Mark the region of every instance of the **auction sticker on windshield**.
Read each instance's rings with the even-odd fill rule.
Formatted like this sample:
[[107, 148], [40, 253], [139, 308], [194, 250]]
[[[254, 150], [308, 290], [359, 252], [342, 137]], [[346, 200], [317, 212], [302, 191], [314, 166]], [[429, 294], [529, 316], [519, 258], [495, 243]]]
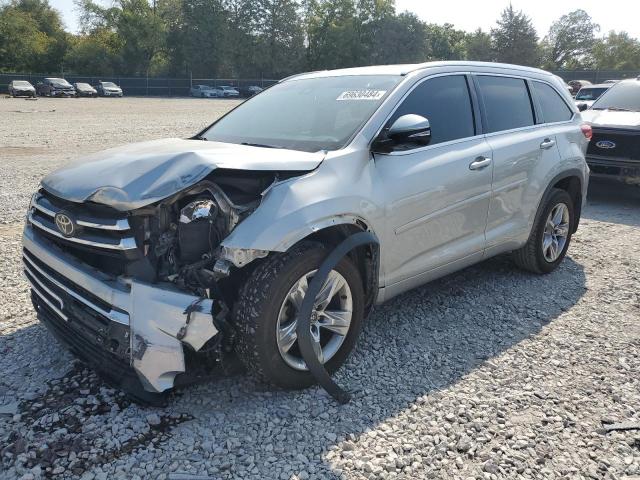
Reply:
[[378, 100], [382, 98], [385, 94], [386, 90], [353, 90], [342, 92], [337, 98], [338, 101], [353, 100]]

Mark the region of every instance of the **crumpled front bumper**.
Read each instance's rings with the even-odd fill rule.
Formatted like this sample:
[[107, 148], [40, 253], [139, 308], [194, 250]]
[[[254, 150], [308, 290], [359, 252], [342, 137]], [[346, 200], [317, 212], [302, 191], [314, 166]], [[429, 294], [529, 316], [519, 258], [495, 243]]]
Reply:
[[[27, 224], [23, 233], [23, 258], [25, 274], [31, 285], [35, 302], [46, 309], [47, 315], [66, 328], [54, 332], [59, 336], [70, 332], [81, 337], [72, 341], [90, 342], [92, 349], [101, 348], [126, 363], [137, 375], [146, 391], [162, 392], [173, 387], [176, 375], [185, 372], [184, 344], [197, 351], [218, 333], [211, 316], [212, 300], [206, 299], [199, 301], [198, 297], [184, 293], [168, 285], [152, 285], [130, 279], [114, 279], [74, 258], [46, 240]], [[186, 311], [190, 306], [192, 310], [188, 324]]]

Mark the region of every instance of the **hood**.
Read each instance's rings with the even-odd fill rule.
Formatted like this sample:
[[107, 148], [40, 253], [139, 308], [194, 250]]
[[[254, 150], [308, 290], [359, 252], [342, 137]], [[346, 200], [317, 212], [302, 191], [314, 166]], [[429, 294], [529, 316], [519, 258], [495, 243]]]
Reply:
[[628, 129], [640, 129], [640, 112], [630, 112], [603, 110], [589, 110], [582, 112], [582, 119], [594, 127], [600, 127]]
[[42, 187], [55, 196], [77, 203], [88, 201], [108, 205], [120, 211], [133, 210], [166, 198], [197, 183], [218, 168], [237, 170], [260, 171], [309, 171], [315, 169], [323, 160], [324, 152], [311, 153], [281, 149], [273, 149], [214, 142], [171, 138], [133, 144], [98, 152], [50, 174], [42, 180]]

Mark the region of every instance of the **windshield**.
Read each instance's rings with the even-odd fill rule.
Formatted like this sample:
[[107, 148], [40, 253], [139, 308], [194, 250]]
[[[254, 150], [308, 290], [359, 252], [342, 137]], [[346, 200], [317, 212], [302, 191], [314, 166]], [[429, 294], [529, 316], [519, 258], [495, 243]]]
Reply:
[[13, 81], [13, 85], [15, 86], [26, 87], [30, 87], [31, 85], [26, 81]]
[[582, 88], [578, 93], [575, 98], [577, 100], [586, 100], [584, 101], [594, 100], [600, 97], [608, 88], [606, 86], [601, 88]]
[[612, 110], [631, 111], [640, 111], [640, 81], [633, 80], [628, 82], [621, 82], [616, 84], [606, 91], [594, 104], [592, 108], [596, 110], [608, 109]]
[[105, 87], [117, 88], [117, 84], [116, 86], [113, 82], [104, 82], [101, 84]]
[[78, 88], [89, 89], [91, 88], [89, 84], [85, 83], [76, 83], [76, 87]]
[[379, 75], [375, 76], [342, 76], [292, 80], [275, 85], [247, 101], [212, 125], [203, 135], [204, 139], [229, 143], [252, 144], [313, 152], [321, 150], [333, 150], [341, 148], [372, 115], [386, 96], [402, 80], [400, 76]]
[[67, 86], [71, 86], [65, 79], [55, 78], [52, 78], [48, 79], [52, 84], [56, 85]]

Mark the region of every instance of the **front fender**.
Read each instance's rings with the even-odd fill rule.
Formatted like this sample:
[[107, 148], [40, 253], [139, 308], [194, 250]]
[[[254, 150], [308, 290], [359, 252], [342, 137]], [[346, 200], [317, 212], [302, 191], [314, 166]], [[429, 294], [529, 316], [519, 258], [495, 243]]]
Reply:
[[345, 161], [338, 170], [329, 162], [309, 174], [277, 184], [266, 193], [260, 205], [248, 218], [244, 219], [222, 243], [223, 248], [283, 252], [299, 241], [321, 229], [337, 225], [354, 224], [374, 233], [381, 228], [384, 208], [374, 203], [373, 189], [370, 172], [370, 164], [364, 163], [351, 168]]

